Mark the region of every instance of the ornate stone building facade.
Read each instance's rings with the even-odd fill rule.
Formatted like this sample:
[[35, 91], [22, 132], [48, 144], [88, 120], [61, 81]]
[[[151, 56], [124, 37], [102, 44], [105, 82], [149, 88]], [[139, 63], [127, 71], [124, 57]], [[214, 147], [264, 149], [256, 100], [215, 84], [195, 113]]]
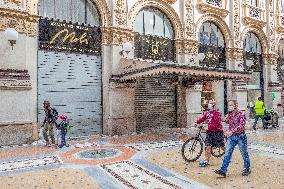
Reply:
[[[89, 0], [85, 1], [61, 0], [52, 1], [44, 0], [0, 0], [0, 40], [2, 45], [0, 51], [0, 86], [1, 92], [0, 145], [27, 143], [38, 139], [42, 117], [42, 101], [48, 98], [58, 111], [69, 115], [75, 127], [72, 137], [103, 133], [108, 135], [125, 134], [148, 131], [154, 129], [190, 126], [196, 117], [203, 113], [207, 99], [215, 98], [221, 111], [226, 114], [226, 100], [237, 99], [241, 110], [248, 111], [248, 103], [255, 101], [257, 97], [263, 96], [267, 105], [276, 108], [282, 115], [281, 94], [283, 87], [282, 41], [284, 37], [283, 7], [284, 3], [280, 0], [239, 1], [217, 0]], [[6, 28], [13, 28], [20, 34], [13, 50], [5, 37]]]

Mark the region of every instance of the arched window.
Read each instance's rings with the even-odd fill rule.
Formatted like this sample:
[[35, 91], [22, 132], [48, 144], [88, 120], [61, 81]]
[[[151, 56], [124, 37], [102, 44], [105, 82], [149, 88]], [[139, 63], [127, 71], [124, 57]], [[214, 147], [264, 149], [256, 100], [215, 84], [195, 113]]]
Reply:
[[253, 101], [259, 97], [260, 96], [264, 97], [264, 87], [263, 66], [262, 47], [258, 37], [255, 33], [251, 32], [248, 32], [245, 36], [243, 43], [244, 55], [244, 67], [245, 71], [252, 71], [252, 75], [250, 80], [248, 82], [248, 89], [252, 89], [254, 90], [250, 90], [249, 95], [248, 97], [249, 101]]
[[135, 47], [134, 56], [137, 58], [157, 60], [168, 61], [175, 61], [176, 57], [175, 56], [175, 52], [174, 31], [172, 25], [169, 18], [162, 12], [158, 8], [146, 7], [141, 10], [138, 14], [135, 19], [134, 25], [135, 37]]
[[75, 23], [77, 22], [81, 24], [82, 23], [89, 24], [93, 26], [99, 26], [100, 24], [100, 17], [96, 7], [90, 0], [41, 0], [39, 4], [39, 15], [43, 17], [46, 17], [55, 19], [59, 19], [61, 21], [66, 20], [64, 21]]
[[173, 39], [174, 38], [174, 34], [172, 25], [168, 17], [158, 9], [149, 7], [146, 7], [140, 11], [136, 17], [134, 25], [134, 30], [140, 34], [147, 35], [155, 35], [161, 37]]
[[205, 55], [205, 59], [200, 64], [200, 65], [204, 65], [209, 67], [226, 68], [226, 64], [225, 45], [225, 40], [223, 35], [220, 29], [217, 25], [212, 22], [207, 21], [203, 23], [199, 31], [199, 53], [204, 53]]
[[259, 5], [259, 0], [251, 0], [251, 5], [255, 7], [258, 7]]

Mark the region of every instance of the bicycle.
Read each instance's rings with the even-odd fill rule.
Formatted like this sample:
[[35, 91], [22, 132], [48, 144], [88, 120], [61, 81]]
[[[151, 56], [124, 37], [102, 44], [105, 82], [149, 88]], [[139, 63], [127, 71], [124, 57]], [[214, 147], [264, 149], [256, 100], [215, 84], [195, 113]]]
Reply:
[[[201, 134], [202, 126], [198, 126], [199, 130], [195, 137], [192, 137], [185, 141], [182, 147], [181, 151], [183, 159], [188, 162], [193, 162], [200, 158], [204, 149], [204, 145], [205, 141]], [[212, 147], [211, 153], [213, 156], [218, 158], [223, 156], [225, 153], [225, 148], [223, 147]], [[185, 152], [189, 151], [189, 154]], [[193, 154], [196, 152], [196, 155]], [[193, 155], [191, 158], [190, 155]], [[199, 147], [201, 148], [198, 148]]]

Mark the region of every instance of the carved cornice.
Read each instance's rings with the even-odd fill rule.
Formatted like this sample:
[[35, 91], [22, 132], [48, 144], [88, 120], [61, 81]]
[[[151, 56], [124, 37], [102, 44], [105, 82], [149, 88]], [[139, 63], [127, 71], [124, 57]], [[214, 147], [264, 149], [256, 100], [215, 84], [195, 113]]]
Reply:
[[133, 42], [134, 40], [134, 35], [133, 31], [132, 31], [128, 29], [121, 28], [109, 27], [103, 27], [102, 30], [102, 43], [108, 45], [113, 44], [120, 45], [124, 42], [128, 42], [126, 41]]
[[175, 46], [176, 44], [176, 50], [177, 54], [197, 54], [198, 50], [198, 41], [194, 40], [189, 40], [183, 39], [185, 40], [176, 40]]
[[245, 25], [247, 25], [261, 29], [266, 25], [266, 22], [262, 21], [263, 20], [259, 20], [249, 17], [244, 17], [242, 20]]
[[235, 48], [227, 48], [226, 50], [227, 54], [228, 55], [226, 55], [228, 59], [239, 60], [243, 60], [243, 49]]
[[28, 35], [33, 36], [37, 35], [37, 31], [38, 25], [39, 16], [28, 14], [30, 13], [14, 10], [0, 8], [0, 15], [1, 19], [0, 26], [0, 30], [4, 30], [7, 28], [14, 28], [20, 33], [24, 33]]
[[178, 0], [161, 0], [169, 4], [173, 4]]
[[30, 90], [31, 88], [31, 86], [30, 75], [29, 75], [27, 70], [16, 70], [8, 69], [6, 70], [0, 69], [0, 89], [3, 90]]
[[226, 9], [222, 7], [219, 7], [208, 4], [201, 0], [199, 0], [197, 4], [197, 7], [201, 12], [206, 13], [215, 14], [222, 17], [226, 17], [228, 15], [229, 11]]

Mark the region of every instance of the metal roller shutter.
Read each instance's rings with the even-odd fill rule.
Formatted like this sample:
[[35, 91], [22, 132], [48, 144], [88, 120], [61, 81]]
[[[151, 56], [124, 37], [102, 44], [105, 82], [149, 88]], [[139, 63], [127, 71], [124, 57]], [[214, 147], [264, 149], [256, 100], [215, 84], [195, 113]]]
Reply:
[[60, 114], [66, 114], [70, 119], [70, 121], [74, 126], [69, 135], [71, 137], [78, 137], [102, 133], [102, 80], [101, 56], [92, 56], [81, 54], [70, 54], [39, 50], [38, 53], [38, 114], [39, 122], [42, 122], [44, 118], [43, 102], [46, 98], [51, 102], [51, 106], [57, 109]]
[[176, 127], [177, 123], [176, 93], [176, 88], [171, 83], [172, 76], [167, 75], [163, 75], [159, 77], [140, 78], [138, 81], [135, 94], [135, 112], [137, 124], [137, 129], [139, 132], [144, 131], [149, 131], [153, 129], [159, 129]]

